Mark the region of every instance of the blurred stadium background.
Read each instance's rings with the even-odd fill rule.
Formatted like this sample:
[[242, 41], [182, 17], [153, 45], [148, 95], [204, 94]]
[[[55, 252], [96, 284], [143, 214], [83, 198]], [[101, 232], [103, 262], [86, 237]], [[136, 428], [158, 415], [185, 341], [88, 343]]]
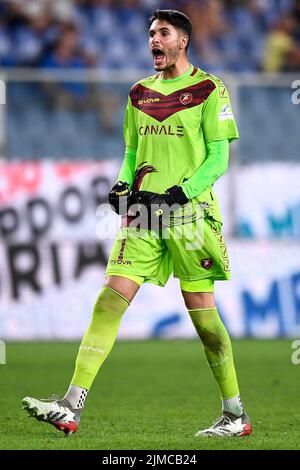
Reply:
[[[0, 276], [1, 280], [0, 303], [1, 338], [5, 340], [33, 339], [80, 338], [89, 320], [93, 302], [102, 283], [106, 261], [118, 223], [114, 214], [110, 214], [107, 234], [107, 219], [95, 214], [97, 206], [107, 201], [107, 192], [116, 177], [123, 156], [122, 122], [128, 90], [137, 79], [152, 73], [152, 61], [147, 49], [147, 18], [155, 7], [183, 9], [191, 16], [195, 28], [189, 57], [193, 63], [220, 76], [229, 87], [241, 138], [232, 150], [230, 168], [216, 185], [222, 209], [232, 268], [232, 282], [216, 284], [217, 303], [232, 336], [276, 337], [300, 335], [300, 156], [299, 111], [298, 96], [300, 61], [300, 1], [292, 0], [197, 0], [168, 1], [144, 0], [87, 0], [65, 1], [10, 0], [0, 2], [0, 56], [2, 87], [6, 86], [6, 104], [1, 105], [0, 220]], [[164, 290], [146, 284], [137, 296], [123, 322], [120, 333], [122, 338], [179, 337], [195, 336], [178, 291], [178, 282], [172, 278]]]

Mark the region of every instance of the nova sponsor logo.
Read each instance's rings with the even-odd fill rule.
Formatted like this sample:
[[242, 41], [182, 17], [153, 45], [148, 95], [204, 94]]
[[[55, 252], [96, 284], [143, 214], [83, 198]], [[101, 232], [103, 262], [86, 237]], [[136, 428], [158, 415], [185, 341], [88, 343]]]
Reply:
[[114, 265], [126, 265], [130, 266], [132, 263], [132, 261], [120, 259], [116, 259], [118, 260], [111, 260], [108, 262]]
[[147, 104], [158, 103], [160, 102], [160, 98], [149, 98], [147, 99], [141, 99], [138, 101], [138, 105], [143, 105]]
[[165, 126], [167, 125], [145, 125], [147, 126], [143, 126], [139, 127], [139, 135], [143, 136], [150, 135], [164, 135], [182, 137], [184, 136], [184, 127], [179, 125], [175, 126], [177, 127], [172, 127], [171, 125]]
[[186, 105], [187, 105], [192, 102], [193, 98], [193, 97], [192, 93], [187, 92], [180, 94], [180, 100], [181, 104]]

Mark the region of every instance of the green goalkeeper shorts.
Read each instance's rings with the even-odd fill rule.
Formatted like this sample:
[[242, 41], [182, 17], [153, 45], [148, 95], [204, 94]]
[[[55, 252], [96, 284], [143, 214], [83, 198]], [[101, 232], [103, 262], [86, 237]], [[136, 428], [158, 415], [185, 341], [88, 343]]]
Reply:
[[190, 223], [165, 228], [159, 233], [144, 229], [139, 229], [128, 226], [120, 228], [118, 235], [111, 252], [106, 271], [106, 276], [115, 275], [144, 277], [144, 282], [148, 282], [164, 287], [172, 272], [174, 277], [186, 282], [208, 279], [212, 281], [219, 280], [229, 280], [230, 274], [229, 261], [225, 241], [221, 232], [222, 224], [206, 214]]

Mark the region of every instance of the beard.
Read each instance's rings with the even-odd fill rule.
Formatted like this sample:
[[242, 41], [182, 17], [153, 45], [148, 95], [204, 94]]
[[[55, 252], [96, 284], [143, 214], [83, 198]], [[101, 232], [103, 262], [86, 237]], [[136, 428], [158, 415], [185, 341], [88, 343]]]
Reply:
[[162, 71], [174, 68], [179, 56], [179, 46], [178, 44], [175, 48], [165, 53], [163, 64], [155, 66], [154, 64], [154, 69], [158, 71]]

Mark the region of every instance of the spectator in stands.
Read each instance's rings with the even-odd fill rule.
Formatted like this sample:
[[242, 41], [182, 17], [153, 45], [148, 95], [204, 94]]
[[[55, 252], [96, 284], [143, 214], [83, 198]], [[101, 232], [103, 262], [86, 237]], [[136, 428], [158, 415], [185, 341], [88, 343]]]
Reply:
[[7, 21], [2, 12], [0, 8], [0, 65], [8, 65], [11, 52], [11, 40], [8, 31]]
[[[78, 31], [75, 26], [70, 25], [65, 30], [53, 49], [44, 60], [42, 64], [42, 68], [58, 70], [71, 69], [77, 71], [85, 70], [90, 64], [90, 57], [87, 61], [85, 54], [80, 45], [80, 37]], [[67, 106], [84, 106], [88, 99], [89, 95], [89, 88], [87, 84], [75, 81], [73, 82], [62, 82], [59, 84], [48, 84], [46, 89], [48, 93], [56, 103], [56, 105]]]
[[17, 49], [18, 51], [18, 61], [20, 65], [34, 66], [39, 64], [44, 52], [51, 43], [51, 21], [47, 5], [36, 1], [23, 5], [23, 12], [26, 19], [26, 23], [23, 27], [19, 29]]
[[202, 68], [215, 72], [222, 68], [223, 59], [221, 51], [218, 44], [218, 38], [224, 34], [228, 29], [228, 24], [225, 17], [223, 5], [220, 0], [203, 0], [199, 2], [189, 2], [186, 6], [185, 10], [189, 17], [193, 18], [193, 44], [194, 52], [197, 57], [196, 60], [201, 63]]
[[[103, 69], [143, 69], [149, 67], [148, 52], [144, 47], [143, 34], [149, 11], [156, 7], [182, 9], [193, 18], [195, 40], [191, 45], [191, 60], [211, 72], [228, 71], [243, 72], [263, 69], [272, 71], [289, 70], [299, 70], [300, 18], [300, 0], [204, 0], [25, 0], [12, 0], [0, 3], [0, 65], [5, 66], [38, 66], [46, 62], [54, 68], [49, 61], [49, 51], [56, 47], [64, 34], [65, 27], [76, 26], [84, 67], [99, 67]], [[72, 68], [80, 67], [73, 54], [71, 63], [66, 64]], [[263, 55], [265, 38], [267, 38], [267, 53]], [[59, 68], [63, 68], [61, 60]], [[294, 19], [296, 27], [292, 24]]]
[[263, 70], [267, 72], [277, 72], [291, 70], [299, 70], [300, 62], [300, 51], [296, 43], [295, 37], [296, 27], [296, 22], [294, 17], [290, 13], [279, 20], [272, 31], [267, 35], [265, 52], [263, 62]]

